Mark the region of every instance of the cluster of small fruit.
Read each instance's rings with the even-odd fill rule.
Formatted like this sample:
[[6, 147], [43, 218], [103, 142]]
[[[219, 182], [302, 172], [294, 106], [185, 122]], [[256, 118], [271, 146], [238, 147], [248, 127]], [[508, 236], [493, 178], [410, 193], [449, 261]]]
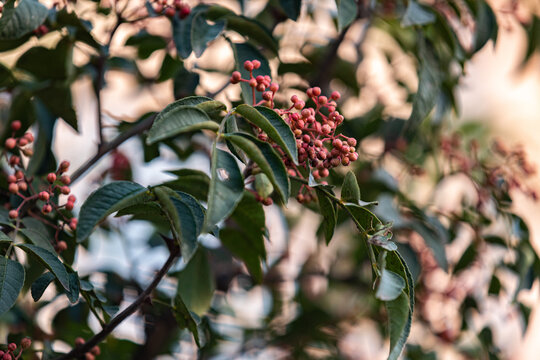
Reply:
[[[305, 101], [294, 95], [290, 98], [292, 105], [284, 109], [275, 108], [274, 97], [279, 88], [279, 84], [272, 82], [270, 76], [262, 75], [254, 76], [252, 71], [260, 68], [261, 64], [258, 60], [244, 62], [244, 69], [250, 73], [250, 79], [243, 79], [241, 73], [237, 71], [233, 72], [230, 81], [233, 85], [244, 81], [252, 88], [253, 100], [253, 105], [262, 105], [270, 108], [283, 117], [295, 135], [298, 152], [299, 165], [309, 171], [315, 180], [329, 176], [331, 169], [340, 165], [347, 166], [358, 159], [356, 148], [357, 143], [356, 139], [340, 134], [336, 134], [336, 128], [344, 122], [344, 117], [336, 109], [337, 105], [336, 101], [341, 97], [340, 92], [334, 91], [329, 98], [321, 94], [321, 89], [317, 87], [307, 89], [306, 94], [313, 105], [308, 107]], [[289, 157], [276, 144], [272, 144], [280, 153], [290, 176], [303, 178], [302, 173]], [[312, 200], [313, 196], [311, 188], [307, 186], [302, 186], [297, 197], [298, 202], [308, 202]], [[261, 129], [257, 129], [259, 140], [268, 141], [268, 136]], [[256, 102], [256, 92], [262, 92], [262, 101]]]
[[188, 4], [180, 0], [175, 0], [171, 3], [166, 0], [154, 0], [153, 2], [154, 6], [153, 7], [154, 11], [158, 14], [162, 14], [172, 19], [176, 14], [181, 19], [186, 18], [191, 13], [191, 9]]
[[14, 343], [12, 343], [8, 344], [6, 351], [4, 351], [0, 350], [0, 359], [5, 360], [17, 360], [21, 358], [23, 351], [29, 348], [30, 348], [32, 342], [30, 338], [26, 337], [21, 340], [20, 349], [17, 355], [15, 355], [15, 351], [16, 353], [18, 346]]
[[[67, 244], [63, 241], [58, 241], [58, 234], [66, 225], [74, 232], [77, 225], [77, 219], [73, 217], [69, 218], [59, 210], [64, 208], [70, 212], [73, 208], [76, 200], [75, 196], [70, 194], [71, 190], [69, 186], [71, 182], [71, 178], [66, 174], [71, 164], [67, 161], [62, 161], [55, 172], [49, 173], [46, 177], [47, 187], [41, 191], [36, 191], [32, 185], [33, 178], [27, 176], [25, 167], [20, 156], [12, 153], [17, 150], [26, 157], [31, 157], [34, 153], [29, 146], [33, 143], [34, 138], [30, 131], [19, 137], [15, 137], [16, 132], [20, 130], [22, 126], [21, 122], [17, 120], [11, 123], [12, 136], [6, 139], [4, 153], [8, 164], [14, 171], [15, 173], [7, 175], [8, 191], [22, 199], [17, 208], [10, 210], [8, 214], [11, 219], [19, 219], [24, 206], [28, 204], [34, 204], [38, 199], [44, 202], [41, 208], [41, 212], [45, 215], [49, 214], [55, 210], [63, 220], [57, 225], [38, 217], [37, 218], [41, 220], [46, 224], [54, 226], [56, 230], [55, 240], [56, 240], [55, 248], [60, 252], [67, 249]], [[52, 199], [57, 194], [69, 195], [66, 203], [63, 205], [57, 205]]]

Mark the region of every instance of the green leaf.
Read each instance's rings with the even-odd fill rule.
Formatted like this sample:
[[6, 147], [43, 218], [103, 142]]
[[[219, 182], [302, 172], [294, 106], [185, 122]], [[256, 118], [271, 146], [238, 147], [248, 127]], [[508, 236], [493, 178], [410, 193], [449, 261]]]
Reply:
[[294, 163], [298, 165], [298, 159], [296, 141], [293, 133], [290, 128], [284, 120], [272, 110], [268, 108], [259, 106], [257, 107], [253, 107], [249, 105], [243, 104], [237, 107], [235, 111], [247, 120], [263, 130], [276, 144], [278, 144]]
[[316, 191], [320, 210], [321, 214], [324, 218], [323, 222], [323, 226], [326, 242], [328, 245], [331, 240], [333, 236], [337, 220], [337, 211], [336, 206], [334, 203], [326, 194], [320, 187], [315, 187]]
[[411, 228], [417, 232], [421, 236], [422, 236], [427, 246], [431, 249], [436, 260], [438, 264], [444, 271], [448, 271], [448, 264], [444, 244], [444, 240], [435, 230], [420, 222], [415, 222], [411, 224]]
[[203, 13], [199, 12], [194, 17], [192, 21], [191, 41], [192, 47], [196, 57], [200, 57], [206, 48], [209, 42], [215, 40], [224, 29], [225, 27], [225, 21], [217, 21], [212, 25], [208, 24], [205, 17]]
[[82, 206], [79, 216], [79, 221], [77, 229], [77, 241], [81, 242], [87, 239], [97, 224], [109, 215], [119, 210], [136, 204], [145, 202], [151, 194], [147, 193], [147, 189], [138, 184], [127, 181], [118, 181], [106, 185], [98, 189], [91, 194]]
[[153, 189], [154, 193], [156, 194], [157, 198], [168, 218], [171, 224], [171, 226], [175, 239], [179, 242], [184, 262], [188, 262], [194, 254], [197, 248], [197, 238], [199, 234], [195, 217], [189, 205], [182, 201], [179, 195], [171, 189], [164, 187], [158, 187]]
[[476, 259], [478, 248], [477, 250], [477, 245], [474, 241], [465, 251], [461, 256], [459, 260], [456, 264], [453, 269], [453, 273], [456, 273], [464, 269], [470, 265], [472, 264], [472, 262]]
[[69, 275], [69, 289], [70, 290], [66, 291], [66, 295], [69, 301], [73, 304], [77, 302], [79, 298], [80, 292], [80, 287], [78, 273], [76, 272], [70, 272]]
[[477, 8], [476, 21], [474, 39], [474, 48], [473, 52], [478, 52], [491, 38], [495, 42], [497, 38], [498, 30], [498, 26], [497, 22], [496, 17], [490, 5], [483, 0], [476, 0]]
[[434, 58], [432, 53], [428, 52], [424, 47], [420, 51], [420, 55], [423, 60], [420, 67], [418, 90], [414, 97], [412, 113], [405, 125], [404, 131], [408, 138], [412, 138], [415, 136], [418, 127], [422, 122], [430, 113], [434, 107], [439, 93], [439, 88], [441, 81], [441, 76], [438, 70], [438, 65]]
[[187, 328], [193, 335], [196, 343], [199, 348], [201, 346], [199, 336], [198, 328], [197, 323], [192, 315], [184, 303], [179, 293], [176, 294], [174, 302], [175, 318], [180, 328]]
[[241, 35], [246, 37], [256, 42], [260, 45], [271, 51], [277, 55], [278, 53], [278, 45], [271, 32], [264, 25], [257, 21], [248, 17], [237, 15], [228, 9], [214, 4], [213, 6], [209, 7], [207, 13], [207, 18], [212, 21], [225, 20], [227, 29], [235, 31]]
[[358, 6], [356, 0], [336, 0], [337, 9], [338, 13], [338, 30], [341, 31], [355, 20], [358, 12]]
[[150, 145], [158, 141], [170, 138], [182, 133], [205, 129], [216, 131], [219, 129], [219, 125], [210, 119], [204, 111], [195, 106], [187, 105], [178, 105], [176, 101], [168, 106], [156, 116], [156, 118], [148, 133], [146, 143]]
[[287, 203], [290, 193], [290, 183], [285, 166], [279, 157], [268, 143], [261, 141], [250, 135], [242, 133], [237, 133], [233, 134], [226, 134], [222, 136], [229, 141], [245, 152], [252, 161], [256, 163], [263, 173], [267, 176], [284, 203]]
[[211, 178], [208, 199], [208, 206], [203, 231], [208, 232], [218, 223], [223, 220], [234, 211], [239, 201], [241, 200], [244, 188], [244, 180], [237, 163], [234, 157], [227, 152], [217, 149], [214, 145], [211, 162]]
[[55, 250], [51, 243], [48, 230], [42, 222], [36, 219], [28, 217], [21, 220], [25, 228], [19, 230], [28, 240], [34, 244], [51, 252], [51, 253], [55, 253]]
[[373, 225], [382, 224], [382, 223], [376, 215], [368, 209], [362, 206], [354, 204], [345, 204], [345, 205], [352, 215], [360, 224], [364, 230], [369, 230]]
[[31, 294], [34, 301], [37, 302], [42, 296], [44, 292], [50, 284], [55, 278], [54, 274], [50, 272], [45, 272], [45, 273], [41, 275], [38, 279], [33, 282], [31, 286]]
[[383, 269], [379, 282], [375, 296], [379, 299], [383, 301], [389, 301], [397, 299], [401, 294], [406, 285], [405, 280], [399, 275], [387, 269]]
[[295, 21], [297, 20], [300, 14], [302, 2], [301, 0], [279, 0], [280, 5], [289, 18]]
[[179, 56], [184, 59], [188, 57], [191, 53], [193, 49], [191, 44], [192, 22], [199, 12], [203, 11], [207, 9], [207, 5], [200, 4], [195, 7], [191, 9], [191, 12], [189, 16], [183, 19], [176, 16], [173, 17], [172, 21], [173, 35], [173, 39]]
[[401, 22], [401, 27], [407, 27], [413, 25], [424, 25], [429, 24], [435, 22], [436, 18], [435, 14], [431, 11], [429, 7], [420, 4], [414, 0], [409, 0], [407, 8]]
[[361, 197], [360, 190], [355, 174], [350, 170], [346, 175], [343, 182], [341, 192], [341, 199], [345, 202], [353, 203], [358, 205]]
[[13, 241], [9, 236], [4, 233], [5, 232], [0, 231], [0, 243], [12, 243]]
[[411, 329], [414, 306], [414, 283], [409, 270], [404, 260], [398, 252], [394, 251], [387, 254], [386, 263], [386, 268], [394, 272], [402, 278], [406, 280], [406, 286], [398, 298], [394, 300], [385, 303], [387, 309], [389, 326], [390, 340], [390, 352], [388, 360], [397, 360], [405, 345]]
[[167, 172], [177, 176], [179, 178], [162, 184], [173, 189], [190, 194], [200, 200], [206, 201], [208, 197], [208, 192], [210, 181], [210, 179], [207, 174], [199, 170], [187, 169], [179, 169], [181, 170], [169, 171]]
[[[234, 43], [230, 42], [234, 54], [236, 71], [239, 71], [244, 79], [249, 79], [250, 76], [248, 71], [244, 69], [243, 63], [248, 60], [259, 60], [261, 64], [260, 68], [253, 70], [253, 76], [263, 75], [270, 75], [271, 73], [268, 61], [255, 47], [247, 43]], [[242, 96], [244, 104], [252, 104], [252, 89], [247, 82], [241, 82], [240, 84], [242, 91]], [[255, 97], [255, 103], [256, 103], [262, 100], [262, 92], [256, 92]]]
[[146, 30], [143, 30], [138, 33], [128, 38], [125, 43], [126, 46], [133, 46], [137, 47], [138, 58], [143, 59], [147, 59], [154, 51], [166, 48], [167, 43], [161, 36], [153, 35], [149, 34]]
[[264, 243], [264, 236], [266, 232], [265, 223], [265, 214], [262, 206], [250, 192], [244, 192], [244, 196], [231, 217], [234, 221], [234, 227], [221, 229], [219, 233], [219, 237], [225, 247], [236, 257], [244, 261], [250, 273], [257, 283], [262, 283], [262, 272], [261, 261], [266, 261], [266, 251]]
[[211, 270], [205, 250], [200, 247], [186, 266], [177, 276], [178, 281], [177, 292], [177, 296], [181, 296], [184, 303], [189, 310], [200, 316], [204, 315], [210, 307], [215, 289], [214, 276]]
[[14, 304], [24, 284], [25, 274], [24, 268], [20, 263], [4, 257], [0, 257], [0, 315], [1, 315], [8, 311]]
[[0, 41], [7, 40], [14, 40], [22, 37], [31, 32], [44, 22], [48, 14], [48, 9], [36, 0], [20, 0], [17, 7], [14, 8], [15, 1], [8, 1], [3, 8], [2, 16], [0, 19]]
[[58, 258], [55, 254], [38, 246], [33, 245], [29, 244], [17, 244], [16, 246], [20, 248], [29, 254], [34, 256], [48, 269], [53, 273], [65, 289], [69, 291], [70, 287], [70, 283], [69, 276], [64, 265]]

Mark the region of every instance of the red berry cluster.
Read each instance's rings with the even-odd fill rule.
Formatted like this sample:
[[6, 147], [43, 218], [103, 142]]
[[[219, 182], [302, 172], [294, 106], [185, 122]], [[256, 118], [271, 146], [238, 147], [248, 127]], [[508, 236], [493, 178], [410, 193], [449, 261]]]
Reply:
[[164, 15], [172, 19], [177, 13], [180, 19], [184, 19], [191, 13], [191, 9], [188, 4], [180, 0], [176, 0], [172, 1], [172, 4], [169, 4], [167, 0], [154, 0], [154, 6], [153, 8], [156, 13]]
[[[99, 356], [101, 352], [99, 346], [96, 345], [88, 352], [84, 354], [84, 359], [87, 360], [94, 360], [96, 356]], [[81, 337], [77, 337], [75, 340], [75, 347], [80, 347], [84, 345], [85, 344], [85, 340]]]
[[5, 351], [0, 350], [0, 359], [3, 360], [17, 360], [21, 358], [23, 351], [29, 348], [30, 348], [32, 342], [30, 338], [27, 337], [22, 339], [20, 345], [20, 349], [17, 354], [16, 356], [15, 353], [16, 352], [18, 347], [15, 343], [11, 343], [7, 345], [7, 350]]
[[22, 155], [29, 157], [33, 155], [32, 149], [28, 147], [34, 140], [33, 136], [29, 131], [20, 137], [15, 137], [15, 133], [21, 129], [22, 125], [20, 121], [16, 120], [11, 124], [12, 136], [5, 141], [4, 154], [9, 165], [15, 173], [7, 175], [8, 191], [22, 199], [19, 205], [15, 209], [11, 209], [8, 214], [11, 219], [18, 219], [22, 208], [26, 205], [40, 200], [44, 203], [41, 208], [41, 212], [45, 215], [50, 214], [54, 209], [63, 219], [61, 225], [57, 226], [29, 211], [29, 215], [36, 217], [48, 225], [55, 227], [56, 231], [55, 241], [56, 240], [55, 248], [60, 252], [67, 249], [67, 244], [63, 241], [58, 241], [59, 232], [67, 225], [74, 232], [78, 224], [76, 218], [68, 218], [57, 210], [64, 208], [70, 211], [73, 209], [76, 199], [74, 195], [69, 196], [66, 204], [60, 206], [51, 200], [55, 194], [69, 195], [71, 191], [70, 187], [71, 179], [66, 173], [70, 165], [68, 161], [62, 161], [59, 166], [56, 172], [51, 172], [46, 176], [47, 186], [43, 191], [36, 191], [32, 185], [33, 179], [28, 177], [20, 156], [11, 153], [17, 149]]
[[[233, 85], [245, 81], [252, 89], [253, 105], [263, 105], [269, 107], [284, 118], [291, 128], [296, 138], [299, 166], [309, 170], [316, 180], [329, 176], [329, 170], [340, 165], [347, 166], [359, 158], [355, 148], [357, 144], [356, 139], [335, 133], [337, 128], [345, 119], [336, 109], [336, 102], [341, 96], [339, 92], [334, 91], [329, 98], [321, 94], [321, 89], [317, 87], [309, 88], [306, 92], [307, 98], [313, 102], [314, 106], [307, 107], [306, 102], [294, 94], [291, 98], [292, 105], [284, 109], [275, 108], [274, 97], [279, 88], [278, 84], [271, 81], [270, 75], [253, 76], [253, 70], [260, 69], [261, 63], [257, 60], [244, 62], [244, 69], [250, 73], [250, 79], [243, 79], [241, 73], [237, 71], [233, 72], [230, 81]], [[276, 144], [272, 144], [280, 153], [290, 176], [303, 177], [297, 166], [285, 154]], [[308, 202], [313, 198], [311, 188], [303, 185], [296, 199], [300, 202]], [[261, 129], [257, 129], [259, 139], [265, 141], [269, 140], [267, 136]], [[262, 100], [256, 103], [256, 92], [262, 92]]]

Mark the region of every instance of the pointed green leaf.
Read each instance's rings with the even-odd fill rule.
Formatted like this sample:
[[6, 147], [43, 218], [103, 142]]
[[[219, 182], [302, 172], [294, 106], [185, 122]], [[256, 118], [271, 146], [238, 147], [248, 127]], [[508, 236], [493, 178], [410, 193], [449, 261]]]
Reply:
[[436, 18], [435, 14], [430, 10], [427, 6], [419, 4], [416, 0], [409, 0], [407, 8], [401, 22], [401, 26], [405, 27], [413, 25], [424, 25], [435, 22]]
[[361, 197], [360, 190], [356, 177], [352, 171], [349, 171], [346, 175], [344, 179], [341, 191], [341, 198], [344, 202], [348, 202], [356, 204], [359, 204], [360, 198]]
[[82, 206], [79, 216], [79, 221], [77, 231], [77, 241], [81, 242], [87, 239], [97, 224], [109, 215], [123, 208], [140, 203], [144, 202], [149, 199], [150, 195], [147, 189], [138, 184], [127, 181], [118, 181], [106, 185], [98, 189], [91, 194]]
[[187, 58], [191, 53], [193, 49], [191, 41], [192, 25], [194, 19], [198, 14], [200, 12], [206, 10], [207, 6], [208, 5], [201, 4], [191, 9], [191, 12], [187, 18], [181, 19], [175, 15], [172, 19], [173, 38], [178, 54], [182, 58]]
[[1, 315], [8, 311], [14, 304], [24, 284], [25, 274], [24, 268], [20, 263], [4, 257], [0, 257], [0, 315]]
[[197, 323], [187, 307], [184, 303], [179, 293], [177, 293], [174, 302], [175, 308], [174, 306], [175, 317], [178, 324], [180, 328], [187, 328], [193, 335], [196, 343], [199, 348], [201, 346], [199, 336]]
[[194, 54], [197, 58], [201, 56], [207, 46], [208, 42], [215, 40], [224, 29], [225, 27], [225, 21], [216, 21], [212, 26], [207, 22], [205, 16], [202, 12], [198, 12], [194, 17], [192, 21], [191, 42]]
[[162, 184], [173, 189], [187, 193], [195, 197], [200, 200], [206, 200], [208, 197], [208, 188], [209, 190], [210, 179], [207, 174], [199, 170], [187, 169], [179, 169], [181, 170], [168, 171], [168, 173], [178, 176], [178, 179], [167, 182]]
[[287, 15], [291, 20], [296, 21], [298, 18], [300, 14], [302, 2], [301, 0], [280, 0], [279, 2], [281, 6]]
[[54, 253], [49, 252], [49, 251], [37, 246], [30, 244], [17, 244], [16, 246], [38, 259], [43, 265], [53, 273], [65, 289], [69, 291], [70, 287], [70, 283], [69, 276], [64, 265], [63, 264]]
[[268, 143], [261, 141], [250, 135], [241, 133], [234, 134], [227, 134], [223, 135], [224, 138], [232, 143], [245, 152], [252, 161], [256, 163], [263, 173], [267, 176], [284, 203], [287, 203], [290, 193], [290, 183], [285, 166], [279, 157]]
[[200, 247], [186, 266], [177, 276], [178, 281], [177, 292], [177, 296], [181, 296], [184, 303], [189, 310], [200, 316], [204, 315], [210, 307], [214, 293], [215, 286], [214, 281], [214, 276], [211, 270], [205, 250]]
[[477, 52], [491, 39], [495, 42], [497, 38], [498, 30], [498, 26], [497, 22], [496, 17], [490, 5], [483, 0], [475, 0], [478, 7], [476, 17], [475, 31], [474, 38], [474, 47], [473, 52]]
[[217, 149], [214, 145], [211, 162], [211, 178], [208, 199], [208, 206], [203, 231], [208, 232], [218, 223], [223, 220], [234, 211], [239, 201], [241, 200], [244, 188], [244, 180], [237, 163], [234, 157], [225, 151]]
[[338, 13], [338, 30], [340, 31], [352, 23], [355, 19], [357, 15], [358, 11], [358, 6], [356, 0], [336, 0], [336, 2]]
[[318, 187], [315, 187], [316, 191], [320, 210], [321, 214], [324, 218], [323, 222], [323, 226], [325, 237], [326, 242], [328, 245], [333, 236], [336, 224], [337, 218], [336, 216], [337, 212], [336, 206], [332, 200], [328, 198], [328, 197], [324, 191]]
[[72, 304], [76, 303], [79, 299], [80, 291], [79, 279], [78, 274], [77, 272], [70, 272], [69, 275], [69, 290], [65, 292], [68, 299]]
[[49, 233], [47, 229], [43, 223], [36, 219], [29, 217], [27, 217], [21, 220], [25, 228], [19, 230], [19, 232], [25, 236], [28, 240], [34, 244], [47, 250], [52, 253], [55, 253], [55, 250], [51, 243], [49, 237]]
[[55, 278], [54, 274], [50, 272], [46, 272], [43, 274], [36, 280], [34, 282], [31, 286], [31, 293], [32, 297], [35, 302], [39, 301], [44, 292], [50, 284]]
[[48, 9], [36, 0], [20, 0], [17, 7], [14, 6], [15, 1], [9, 1], [5, 4], [0, 21], [0, 41], [7, 40], [14, 40], [20, 38], [34, 30], [44, 22], [48, 14]]
[[183, 105], [179, 105], [176, 101], [168, 106], [156, 116], [153, 124], [148, 133], [146, 143], [150, 145], [158, 141], [170, 138], [182, 133], [187, 132], [205, 129], [216, 131], [219, 129], [219, 125], [210, 119], [204, 111], [195, 106]]
[[261, 106], [255, 108], [248, 105], [242, 104], [237, 107], [235, 111], [247, 120], [263, 130], [273, 141], [281, 147], [294, 162], [296, 164], [298, 164], [298, 159], [296, 141], [293, 133], [290, 128], [284, 120], [272, 110]]

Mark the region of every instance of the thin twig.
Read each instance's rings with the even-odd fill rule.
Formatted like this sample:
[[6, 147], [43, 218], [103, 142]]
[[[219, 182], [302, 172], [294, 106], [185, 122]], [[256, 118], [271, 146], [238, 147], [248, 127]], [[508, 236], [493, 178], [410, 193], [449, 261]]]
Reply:
[[105, 155], [110, 151], [116, 148], [124, 142], [130, 138], [141, 133], [150, 128], [153, 122], [155, 115], [148, 117], [132, 127], [128, 130], [119, 134], [115, 139], [109, 142], [104, 144], [100, 147], [95, 155], [87, 161], [79, 168], [73, 173], [71, 177], [72, 183], [78, 179]]
[[138, 309], [150, 295], [170, 269], [179, 255], [179, 248], [175, 247], [171, 252], [167, 260], [163, 266], [154, 277], [152, 282], [139, 296], [134, 302], [110, 321], [99, 333], [95, 335], [81, 346], [75, 348], [70, 352], [56, 359], [59, 360], [64, 360], [78, 358], [88, 352], [95, 346], [101, 342], [121, 323]]

